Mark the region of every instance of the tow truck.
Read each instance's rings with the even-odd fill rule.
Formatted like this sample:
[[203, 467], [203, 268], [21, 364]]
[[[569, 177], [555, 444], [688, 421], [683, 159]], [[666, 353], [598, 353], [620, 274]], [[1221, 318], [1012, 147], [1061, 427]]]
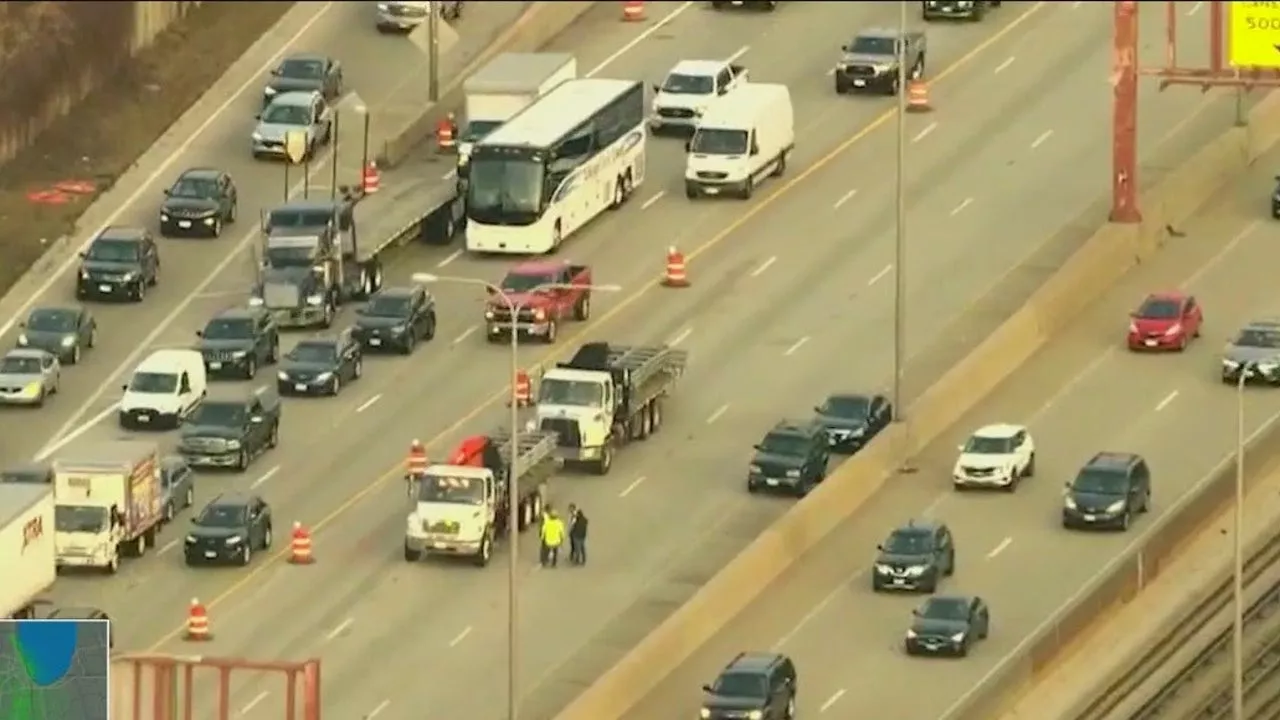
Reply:
[[[507, 538], [512, 488], [517, 502], [517, 531], [523, 532], [537, 523], [543, 511], [547, 482], [560, 466], [556, 451], [557, 437], [554, 432], [532, 430], [512, 438], [511, 431], [501, 429], [464, 439], [446, 464], [432, 465], [419, 477], [409, 477], [410, 498], [413, 506], [407, 518], [404, 546], [405, 562], [416, 562], [426, 556], [439, 555], [470, 558], [475, 566], [486, 567], [492, 558], [494, 544]], [[511, 464], [513, 449], [516, 454], [515, 466]]]
[[692, 131], [705, 111], [717, 98], [725, 95], [748, 81], [749, 72], [745, 66], [737, 64], [729, 60], [681, 60], [668, 73], [662, 84], [652, 86], [656, 94], [649, 123], [651, 130], [656, 133], [668, 130]]
[[[511, 269], [500, 283], [502, 294], [492, 293], [485, 309], [487, 339], [493, 343], [508, 337], [513, 329], [523, 336], [536, 337], [549, 344], [556, 343], [559, 323], [569, 320], [586, 321], [590, 316], [590, 289], [592, 278], [590, 266], [558, 261], [532, 261], [518, 264]], [[512, 309], [507, 303], [514, 304], [517, 312], [516, 322], [512, 323]]]
[[540, 381], [536, 410], [537, 428], [557, 434], [560, 455], [566, 464], [587, 466], [598, 476], [610, 472], [615, 449], [631, 441], [645, 439], [660, 429], [662, 422], [662, 403], [685, 371], [689, 353], [666, 345], [648, 346], [618, 346], [603, 342], [591, 342], [581, 346], [570, 361], [558, 364], [544, 373]]
[[304, 199], [291, 201], [264, 213], [261, 220], [262, 240], [258, 261], [258, 279], [250, 299], [250, 305], [266, 307], [281, 328], [330, 328], [342, 303], [367, 297], [382, 288], [383, 274], [380, 253], [395, 242], [395, 238], [387, 238], [379, 245], [364, 246], [360, 241], [355, 214], [357, 195], [347, 190], [341, 195], [326, 199]]

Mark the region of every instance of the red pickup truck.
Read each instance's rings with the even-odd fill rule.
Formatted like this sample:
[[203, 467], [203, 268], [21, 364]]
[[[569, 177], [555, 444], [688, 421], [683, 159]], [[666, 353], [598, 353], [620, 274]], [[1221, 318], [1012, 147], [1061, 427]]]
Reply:
[[[548, 344], [556, 342], [560, 322], [570, 320], [586, 321], [590, 314], [590, 287], [592, 280], [590, 267], [558, 261], [532, 261], [515, 265], [500, 283], [502, 294], [492, 293], [485, 309], [488, 341], [493, 342], [508, 339], [513, 330], [526, 337], [537, 338]], [[518, 314], [513, 323], [510, 304], [514, 304]]]

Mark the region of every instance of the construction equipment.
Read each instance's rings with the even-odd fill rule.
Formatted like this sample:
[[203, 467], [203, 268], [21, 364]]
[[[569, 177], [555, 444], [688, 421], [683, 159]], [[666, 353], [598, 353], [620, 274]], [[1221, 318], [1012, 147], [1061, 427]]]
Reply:
[[55, 514], [53, 489], [50, 485], [6, 483], [0, 485], [0, 575], [6, 579], [0, 586], [0, 618], [28, 618], [33, 617], [38, 598], [52, 587], [56, 578]]
[[[513, 449], [511, 431], [499, 429], [488, 434], [466, 437], [450, 458], [450, 463], [431, 465], [422, 477], [410, 479], [410, 496], [414, 506], [407, 518], [403, 557], [408, 562], [415, 562], [428, 555], [468, 556], [476, 566], [485, 567], [491, 559], [494, 544], [507, 537], [510, 502], [514, 495], [517, 512], [517, 531], [523, 531], [538, 522], [544, 504], [546, 483], [559, 467], [556, 433], [543, 431], [531, 431], [518, 436]], [[514, 468], [511, 463], [514, 449], [516, 457]]]
[[602, 476], [610, 471], [615, 449], [632, 440], [642, 440], [659, 430], [662, 420], [662, 402], [685, 371], [689, 353], [666, 345], [640, 347], [616, 346], [598, 342], [584, 344], [569, 362], [557, 364], [540, 378], [537, 406], [538, 428], [557, 434], [560, 455], [566, 463], [583, 464]]

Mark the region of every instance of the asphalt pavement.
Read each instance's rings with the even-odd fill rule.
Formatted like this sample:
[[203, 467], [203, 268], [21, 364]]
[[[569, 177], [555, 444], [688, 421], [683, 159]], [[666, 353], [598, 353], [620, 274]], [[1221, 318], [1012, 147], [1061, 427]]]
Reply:
[[[620, 23], [612, 6], [594, 11], [555, 47], [574, 51], [584, 72], [657, 81], [677, 59], [741, 54], [756, 80], [784, 82], [793, 89], [799, 142], [788, 177], [765, 185], [752, 203], [688, 203], [680, 192], [683, 153], [677, 141], [652, 141], [649, 179], [630, 206], [572, 239], [562, 254], [593, 265], [598, 282], [621, 285], [623, 292], [596, 298], [591, 337], [628, 342], [678, 341], [692, 352], [691, 372], [669, 407], [665, 432], [622, 455], [609, 478], [563, 477], [552, 488], [558, 502], [581, 502], [594, 520], [593, 566], [544, 574], [522, 553], [522, 681], [530, 717], [546, 717], [660, 620], [788, 504], [746, 497], [741, 487], [749, 446], [781, 413], [803, 414], [844, 376], [853, 388], [883, 386], [889, 371], [894, 143], [887, 98], [835, 97], [828, 72], [840, 46], [858, 26], [893, 24], [896, 12], [889, 6], [794, 4], [773, 15], [722, 14], [690, 4], [663, 7], [674, 19], [639, 26]], [[399, 554], [406, 504], [395, 477], [409, 438], [434, 439], [437, 454], [460, 434], [503, 421], [491, 402], [505, 383], [506, 355], [477, 336], [483, 297], [468, 286], [440, 285], [440, 335], [411, 358], [369, 362], [365, 378], [336, 399], [286, 402], [282, 444], [245, 476], [200, 476], [202, 498], [225, 488], [256, 488], [275, 506], [280, 538], [293, 518], [318, 525], [316, 566], [296, 568], [259, 560], [254, 570], [188, 571], [174, 555], [175, 531], [161, 555], [129, 564], [117, 579], [67, 578], [56, 589], [59, 599], [102, 606], [117, 619], [122, 647], [191, 651], [161, 632], [178, 625], [190, 596], [211, 602], [215, 640], [200, 651], [212, 655], [324, 658], [326, 711], [344, 716], [419, 717], [423, 707], [447, 708], [449, 717], [494, 718], [502, 715], [506, 643], [504, 571], [437, 564], [404, 565]], [[983, 24], [931, 29], [930, 62], [937, 112], [907, 122], [910, 248], [911, 347], [916, 352], [1105, 188], [1105, 112], [1108, 89], [1098, 59], [1106, 52], [1106, 9], [1014, 3]], [[73, 427], [106, 410], [134, 348], [185, 344], [213, 308], [241, 301], [250, 268], [224, 245], [166, 242], [166, 283], [144, 308], [120, 308], [103, 315], [104, 347], [73, 377], [49, 418], [3, 417], [32, 453], [63, 423]], [[418, 55], [390, 56], [413, 45], [349, 30], [362, 6], [336, 5], [299, 43], [346, 59], [349, 85], [375, 112], [401, 78], [384, 70]], [[510, 263], [471, 259], [440, 249], [411, 249], [396, 255], [389, 281], [402, 283], [415, 270], [496, 279]], [[232, 104], [240, 109], [191, 145], [192, 164], [236, 157], [258, 98], [256, 84]], [[1160, 138], [1197, 112], [1199, 95], [1164, 93], [1144, 117], [1144, 138]], [[672, 241], [692, 256], [693, 289], [645, 293]], [[283, 699], [277, 685], [242, 677], [233, 696], [249, 717], [277, 716]], [[260, 179], [258, 199], [282, 188], [273, 170], [255, 165], [238, 174]], [[98, 402], [72, 419], [64, 409], [102, 387]], [[90, 425], [80, 437], [107, 438], [120, 434], [110, 422]], [[1043, 81], [1065, 66], [1078, 68], [1053, 85]], [[228, 258], [226, 267], [203, 283], [208, 268]], [[138, 221], [152, 217], [154, 205], [136, 208]], [[581, 338], [561, 336], [565, 351]], [[777, 389], [751, 392], [765, 380]]]

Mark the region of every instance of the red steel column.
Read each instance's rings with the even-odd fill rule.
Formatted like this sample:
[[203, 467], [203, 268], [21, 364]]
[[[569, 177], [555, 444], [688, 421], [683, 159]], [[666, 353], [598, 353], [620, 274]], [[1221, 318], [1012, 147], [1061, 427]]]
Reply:
[[1110, 221], [1120, 223], [1136, 223], [1142, 221], [1137, 202], [1137, 89], [1138, 5], [1136, 0], [1116, 0], [1114, 4], [1112, 81], [1113, 87], [1113, 134], [1112, 201]]

